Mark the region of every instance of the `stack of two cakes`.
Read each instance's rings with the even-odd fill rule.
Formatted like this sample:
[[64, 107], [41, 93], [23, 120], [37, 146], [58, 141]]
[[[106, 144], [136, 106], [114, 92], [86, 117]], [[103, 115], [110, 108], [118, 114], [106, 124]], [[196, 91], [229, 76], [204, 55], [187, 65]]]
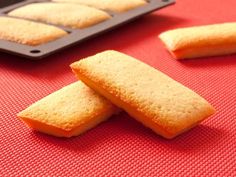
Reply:
[[196, 93], [166, 75], [142, 62], [124, 54], [114, 51], [106, 51], [96, 55], [74, 62], [71, 67], [76, 76], [81, 80], [69, 85], [37, 102], [18, 114], [18, 117], [26, 123], [29, 127], [45, 133], [61, 137], [67, 137], [76, 136], [84, 132], [124, 109], [132, 117], [151, 129], [158, 134], [166, 138], [172, 138], [188, 130], [215, 112], [214, 108], [204, 99]]

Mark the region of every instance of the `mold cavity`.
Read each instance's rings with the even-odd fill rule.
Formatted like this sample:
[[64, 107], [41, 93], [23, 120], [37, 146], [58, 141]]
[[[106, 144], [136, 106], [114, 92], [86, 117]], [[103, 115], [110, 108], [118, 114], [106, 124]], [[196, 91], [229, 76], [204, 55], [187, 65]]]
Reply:
[[41, 52], [40, 50], [34, 49], [36, 50], [31, 50], [30, 53], [37, 54]]

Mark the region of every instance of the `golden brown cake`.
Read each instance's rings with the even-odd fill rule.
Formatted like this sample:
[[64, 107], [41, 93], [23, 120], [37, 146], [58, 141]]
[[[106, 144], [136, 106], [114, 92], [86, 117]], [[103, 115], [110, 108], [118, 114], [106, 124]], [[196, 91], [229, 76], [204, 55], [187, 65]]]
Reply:
[[113, 11], [116, 12], [122, 12], [137, 8], [138, 7], [146, 5], [148, 3], [144, 0], [54, 0], [52, 1], [59, 2], [65, 2], [76, 3], [86, 5], [100, 9]]
[[90, 7], [82, 5], [70, 3], [51, 3], [45, 2], [47, 3], [35, 3], [23, 6], [16, 9], [15, 9], [7, 14], [11, 16], [24, 18], [43, 22], [49, 23], [51, 24], [64, 26], [72, 28], [83, 28], [91, 26], [106, 20], [110, 18], [110, 15], [103, 11]]
[[167, 138], [172, 138], [183, 132], [191, 128], [214, 113], [215, 109], [203, 98], [196, 93], [152, 67], [124, 54], [114, 51], [106, 51], [71, 64], [71, 67], [76, 76], [93, 89], [105, 97], [113, 103], [128, 112], [131, 116], [135, 118], [146, 126], [150, 128], [155, 132]]
[[56, 27], [39, 23], [29, 21], [21, 19], [18, 19], [6, 17], [0, 17], [0, 39], [15, 42], [22, 44], [33, 46], [39, 45], [45, 43], [55, 40], [64, 36], [67, 35], [67, 34], [68, 33], [63, 30]]
[[180, 59], [193, 58], [207, 56], [215, 56], [229, 54], [236, 53], [236, 23], [224, 23], [222, 24], [218, 24], [202, 26], [183, 28], [176, 29], [164, 32], [158, 36], [163, 42], [169, 51], [176, 59]]
[[33, 104], [24, 110], [20, 112], [17, 116], [25, 123], [31, 128], [44, 133], [60, 137], [67, 137], [76, 136], [94, 127], [111, 116], [120, 110], [117, 108], [103, 97], [99, 95], [92, 90], [80, 81], [78, 81], [67, 86], [53, 93]]

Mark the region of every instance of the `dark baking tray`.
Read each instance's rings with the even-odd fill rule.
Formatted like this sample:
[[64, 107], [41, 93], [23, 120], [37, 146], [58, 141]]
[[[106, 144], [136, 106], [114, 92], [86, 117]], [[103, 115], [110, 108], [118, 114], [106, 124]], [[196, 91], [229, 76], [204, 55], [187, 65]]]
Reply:
[[[172, 4], [176, 1], [174, 0], [149, 0], [147, 5], [125, 12], [121, 13], [107, 12], [113, 17], [108, 20], [93, 26], [83, 29], [73, 29], [65, 27], [54, 25], [63, 29], [70, 34], [54, 41], [43, 44], [36, 46], [31, 46], [20, 44], [13, 42], [2, 40], [0, 40], [0, 51], [16, 55], [27, 58], [34, 59], [40, 59], [61, 50], [76, 44], [110, 30], [121, 25], [131, 21], [141, 16], [156, 10]], [[0, 0], [0, 16], [6, 16], [7, 12], [24, 5], [36, 2], [47, 2], [47, 0], [10, 0], [6, 1], [4, 0]]]

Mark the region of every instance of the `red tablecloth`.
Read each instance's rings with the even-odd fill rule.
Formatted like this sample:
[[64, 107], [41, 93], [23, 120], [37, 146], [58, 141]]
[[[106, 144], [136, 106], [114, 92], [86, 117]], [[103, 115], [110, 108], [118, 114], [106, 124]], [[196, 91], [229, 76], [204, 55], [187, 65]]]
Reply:
[[[192, 0], [179, 0], [176, 4], [141, 18], [131, 23], [110, 32], [40, 61], [31, 61], [1, 53], [0, 58], [0, 176], [50, 175], [63, 176], [90, 176], [94, 175], [131, 176], [185, 176], [236, 176], [236, 140], [235, 136], [236, 126], [236, 55], [217, 57], [205, 57], [201, 59], [196, 59], [181, 61], [174, 60], [166, 50], [156, 35], [166, 30], [179, 27], [236, 21], [236, 0], [230, 0], [225, 1], [219, 0], [196, 1]], [[124, 113], [113, 117], [109, 120], [81, 136], [69, 139], [62, 139], [34, 132], [29, 129], [16, 118], [16, 114], [29, 105], [52, 92], [76, 80], [68, 65], [74, 61], [107, 49], [114, 49], [135, 57], [162, 71], [200, 94], [215, 106], [217, 113], [192, 130], [172, 140], [165, 140], [140, 124]]]

